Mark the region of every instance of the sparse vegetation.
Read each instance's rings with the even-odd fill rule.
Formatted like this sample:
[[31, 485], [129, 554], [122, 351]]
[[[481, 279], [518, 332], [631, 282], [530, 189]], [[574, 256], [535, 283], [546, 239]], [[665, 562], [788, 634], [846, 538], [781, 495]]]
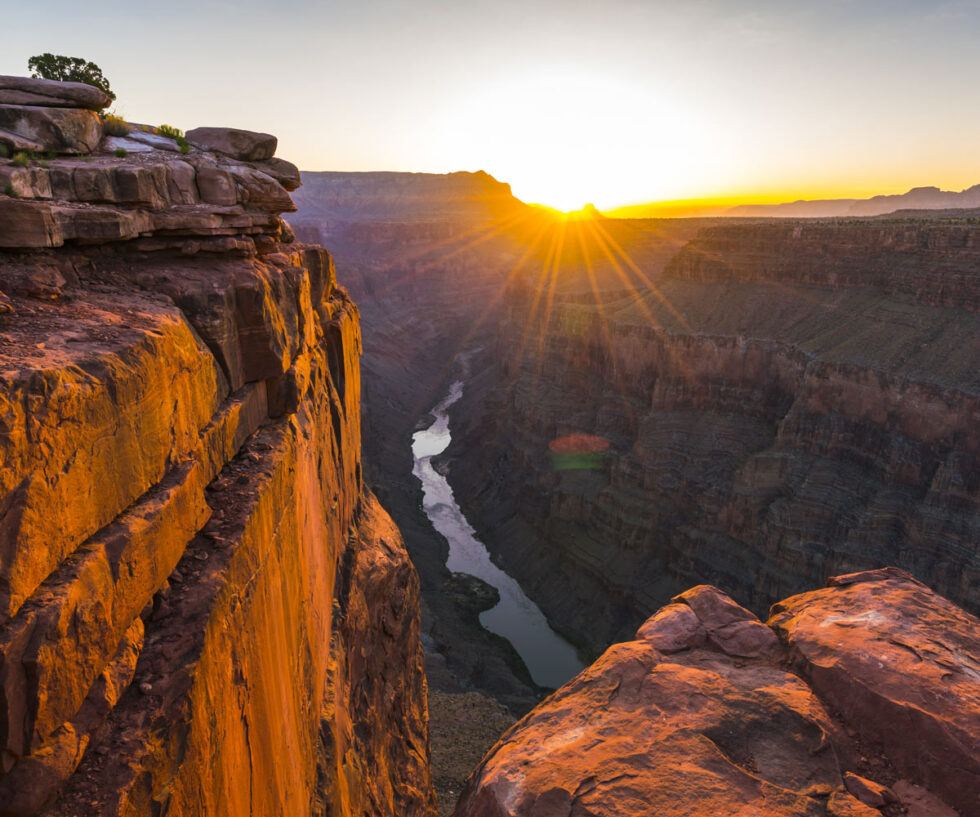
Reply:
[[104, 132], [109, 136], [119, 137], [126, 136], [131, 129], [124, 119], [116, 115], [108, 114], [103, 119]]
[[166, 124], [162, 124], [156, 128], [156, 134], [167, 137], [177, 141], [184, 138], [184, 133], [180, 129]]
[[4, 194], [9, 197], [15, 198], [19, 197], [17, 193], [11, 182], [6, 182], [4, 189]]
[[166, 124], [156, 127], [155, 132], [159, 135], [173, 139], [177, 143], [182, 154], [186, 154], [190, 152], [190, 146], [185, 137], [182, 130]]
[[6, 159], [10, 157], [10, 151], [8, 147], [4, 144], [0, 143], [0, 159]]
[[102, 71], [100, 67], [93, 62], [76, 57], [71, 57], [44, 53], [29, 58], [28, 65], [32, 78], [79, 82], [87, 84], [98, 88], [107, 94], [111, 102], [115, 101], [116, 97]]
[[119, 147], [114, 150], [114, 156], [121, 158], [125, 157], [128, 153], [126, 149], [122, 147]]
[[25, 168], [29, 166], [31, 158], [28, 152], [22, 151], [18, 151], [13, 156], [13, 161], [15, 165]]

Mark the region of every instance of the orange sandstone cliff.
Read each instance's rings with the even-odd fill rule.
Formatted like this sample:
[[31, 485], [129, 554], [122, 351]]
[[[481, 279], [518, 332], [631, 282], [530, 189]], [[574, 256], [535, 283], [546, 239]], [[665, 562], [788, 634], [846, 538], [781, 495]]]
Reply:
[[[0, 78], [0, 141], [14, 157], [0, 163], [0, 380], [0, 815], [420, 815], [432, 813], [425, 686], [420, 645], [418, 581], [393, 522], [362, 484], [360, 457], [359, 321], [357, 308], [337, 284], [331, 259], [321, 247], [297, 245], [279, 213], [293, 209], [288, 192], [300, 183], [297, 169], [274, 156], [275, 138], [220, 128], [191, 131], [184, 153], [175, 141], [137, 129], [123, 137], [105, 137], [94, 109], [103, 103], [62, 84]], [[49, 161], [31, 160], [27, 151], [48, 151]]]

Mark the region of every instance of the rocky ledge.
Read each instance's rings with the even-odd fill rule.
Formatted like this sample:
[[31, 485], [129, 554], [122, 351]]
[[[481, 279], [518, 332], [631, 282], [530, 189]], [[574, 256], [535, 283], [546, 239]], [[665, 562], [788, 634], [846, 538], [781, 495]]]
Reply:
[[336, 281], [331, 257], [320, 247], [295, 244], [279, 213], [292, 208], [290, 164], [272, 158], [268, 134], [189, 132], [186, 152], [171, 138], [134, 129], [131, 150], [101, 136], [102, 119], [83, 107], [53, 107], [51, 85], [0, 79], [0, 110], [16, 90], [21, 107], [90, 121], [99, 138], [70, 149], [27, 127], [43, 114], [16, 120], [0, 140], [31, 139], [54, 156], [0, 161], [0, 295], [0, 815], [423, 814], [432, 812], [425, 687], [419, 638], [419, 587], [398, 532], [360, 478], [359, 311]]
[[826, 589], [795, 596], [775, 605], [766, 624], [717, 589], [702, 584], [678, 596], [641, 626], [634, 641], [617, 644], [505, 734], [470, 778], [455, 813], [457, 817], [680, 816], [747, 814], [827, 817], [966, 817], [980, 813], [980, 622], [898, 569], [889, 568], [833, 578]]

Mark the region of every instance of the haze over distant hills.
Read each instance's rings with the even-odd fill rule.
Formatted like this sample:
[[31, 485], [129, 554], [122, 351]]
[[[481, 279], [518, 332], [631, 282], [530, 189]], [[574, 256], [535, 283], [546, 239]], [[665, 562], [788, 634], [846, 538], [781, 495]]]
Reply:
[[618, 208], [605, 214], [618, 218], [644, 218], [698, 216], [727, 217], [782, 217], [791, 218], [810, 217], [877, 216], [901, 210], [948, 210], [980, 207], [980, 185], [975, 185], [962, 191], [945, 191], [931, 186], [914, 188], [903, 194], [879, 195], [866, 199], [826, 199], [804, 200], [775, 204], [746, 204], [731, 206], [716, 201], [655, 203]]

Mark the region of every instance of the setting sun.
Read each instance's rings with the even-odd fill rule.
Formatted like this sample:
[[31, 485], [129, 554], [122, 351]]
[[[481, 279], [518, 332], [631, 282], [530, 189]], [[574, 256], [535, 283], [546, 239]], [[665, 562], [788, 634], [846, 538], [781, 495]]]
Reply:
[[[468, 153], [482, 157], [482, 166], [497, 177], [509, 180], [517, 197], [566, 212], [576, 210], [593, 201], [599, 209], [622, 205], [649, 196], [671, 197], [707, 180], [719, 154], [707, 160], [709, 132], [692, 108], [673, 98], [667, 90], [642, 88], [620, 78], [573, 69], [555, 71], [485, 85], [447, 112], [444, 127], [447, 150], [457, 153], [463, 145]], [[637, 166], [636, 157], [643, 156], [643, 163]]]

